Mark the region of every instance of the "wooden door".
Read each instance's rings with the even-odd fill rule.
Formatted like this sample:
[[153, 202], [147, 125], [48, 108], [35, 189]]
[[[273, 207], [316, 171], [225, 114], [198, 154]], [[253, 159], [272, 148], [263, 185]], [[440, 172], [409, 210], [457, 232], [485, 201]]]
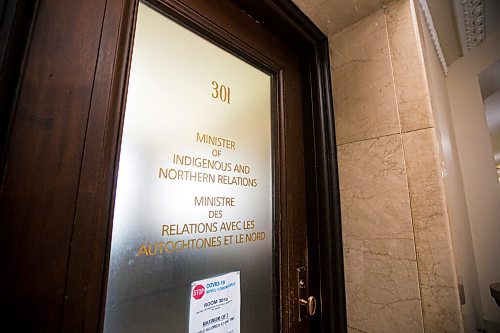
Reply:
[[[138, 5], [137, 1], [96, 1], [76, 7], [50, 2], [41, 3], [34, 26], [44, 26], [46, 30], [33, 30], [12, 122], [1, 195], [1, 216], [6, 217], [2, 232], [5, 285], [2, 290], [4, 302], [10, 305], [10, 316], [21, 319], [27, 312], [33, 321], [18, 321], [20, 327], [35, 328], [39, 331], [98, 331], [104, 328], [115, 195], [129, 75]], [[345, 331], [345, 321], [338, 199], [326, 38], [291, 4], [271, 1], [187, 1], [148, 1], [148, 5], [226, 51], [269, 74], [271, 78], [273, 182], [273, 271], [275, 288], [272, 304], [261, 305], [272, 312], [274, 330], [288, 332]], [[318, 305], [315, 316], [308, 316], [298, 297], [315, 296]], [[301, 290], [299, 275], [307, 283]], [[35, 256], [29, 246], [39, 250]]]

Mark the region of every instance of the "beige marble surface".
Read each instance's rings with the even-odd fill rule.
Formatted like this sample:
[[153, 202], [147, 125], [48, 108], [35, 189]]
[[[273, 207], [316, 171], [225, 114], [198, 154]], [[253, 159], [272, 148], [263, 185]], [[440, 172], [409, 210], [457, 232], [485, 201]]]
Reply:
[[391, 2], [384, 10], [386, 19], [388, 38], [397, 100], [402, 132], [407, 132], [419, 129], [428, 128], [433, 126], [433, 121], [430, 102], [429, 95], [425, 73], [417, 42], [416, 29], [412, 17], [410, 1], [404, 0]]
[[401, 138], [400, 134], [338, 146], [338, 157], [341, 193], [341, 204], [344, 250], [348, 322], [351, 332], [422, 332], [422, 320], [414, 240]]
[[383, 9], [337, 34], [330, 38], [330, 51], [334, 100], [337, 143], [340, 144], [369, 139], [396, 133], [400, 131], [391, 65], [384, 14]]
[[330, 36], [353, 24], [377, 10], [386, 4], [390, 3], [392, 0], [311, 0], [291, 0], [319, 27], [325, 35]]
[[425, 332], [463, 332], [456, 277], [448, 218], [441, 175], [440, 160], [437, 144], [435, 130], [431, 128], [403, 134], [403, 139], [410, 195], [411, 209], [415, 233], [415, 240], [417, 255]]
[[349, 332], [463, 332], [448, 219], [439, 165], [439, 158], [424, 68], [419, 54], [416, 33], [409, 0], [398, 0], [379, 10], [357, 23], [330, 37], [330, 48], [341, 195], [341, 206], [344, 252]]

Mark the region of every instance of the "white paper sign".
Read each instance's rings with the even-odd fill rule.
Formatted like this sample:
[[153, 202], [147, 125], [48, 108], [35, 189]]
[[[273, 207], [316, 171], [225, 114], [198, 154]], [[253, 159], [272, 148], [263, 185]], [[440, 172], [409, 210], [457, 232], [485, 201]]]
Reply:
[[241, 303], [240, 290], [240, 271], [225, 274], [191, 283], [189, 329], [189, 333], [240, 333], [240, 307]]

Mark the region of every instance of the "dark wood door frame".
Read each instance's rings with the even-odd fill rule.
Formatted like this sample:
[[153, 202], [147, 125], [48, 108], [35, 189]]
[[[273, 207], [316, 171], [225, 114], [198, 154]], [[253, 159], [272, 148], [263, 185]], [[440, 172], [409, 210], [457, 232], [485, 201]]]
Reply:
[[19, 80], [23, 65], [23, 60], [26, 55], [27, 46], [36, 9], [37, 4], [36, 0], [23, 1], [19, 0], [4, 0], [0, 6], [0, 174], [3, 173], [6, 145], [9, 135], [9, 131], [12, 118], [12, 109], [15, 102], [19, 86]]
[[[2, 226], [2, 260], [7, 263], [2, 269], [2, 298], [6, 305], [13, 304], [11, 317], [21, 320], [20, 312], [29, 313], [34, 324], [24, 323], [21, 327], [37, 327], [39, 331], [97, 332], [102, 324], [104, 291], [112, 207], [112, 198], [122, 115], [116, 110], [123, 110], [124, 92], [134, 16], [134, 1], [116, 0], [95, 0], [82, 2], [78, 6], [47, 0], [37, 7], [29, 49], [20, 63], [26, 63], [23, 75], [9, 79], [12, 84], [19, 84], [18, 99], [7, 108], [11, 111], [10, 139], [4, 151], [6, 157], [0, 196], [0, 214], [7, 219]], [[307, 211], [309, 242], [320, 244], [315, 253], [309, 253], [309, 260], [317, 262], [317, 271], [309, 272], [320, 277], [320, 285], [312, 287], [321, 298], [321, 332], [346, 332], [345, 300], [339, 195], [328, 48], [328, 40], [291, 2], [280, 0], [234, 0], [236, 4], [246, 13], [303, 55], [303, 68], [310, 90], [306, 104], [310, 112], [304, 115], [308, 207], [316, 207]], [[189, 0], [181, 2], [169, 1], [175, 10], [189, 16]], [[61, 24], [80, 23], [87, 28], [75, 27], [61, 30], [50, 20], [60, 20]], [[200, 15], [197, 20], [217, 37], [217, 28]], [[13, 245], [21, 248], [38, 247], [38, 256], [28, 251], [17, 252]], [[30, 262], [29, 266], [19, 266], [13, 258], [20, 254], [20, 262]], [[42, 272], [40, 276], [54, 281], [40, 281], [32, 277]], [[53, 101], [53, 109], [47, 108], [43, 101]], [[28, 168], [29, 162], [38, 165], [39, 169]], [[47, 185], [47, 179], [61, 178]], [[67, 133], [69, 128], [77, 129], [75, 133]], [[86, 37], [83, 43], [74, 40]], [[23, 234], [17, 228], [30, 231]], [[62, 107], [56, 101], [64, 101]]]

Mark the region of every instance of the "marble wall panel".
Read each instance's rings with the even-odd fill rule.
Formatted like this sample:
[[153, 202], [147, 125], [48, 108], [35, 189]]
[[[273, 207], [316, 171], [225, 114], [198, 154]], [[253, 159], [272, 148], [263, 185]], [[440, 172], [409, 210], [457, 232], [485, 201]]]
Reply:
[[411, 209], [414, 227], [422, 303], [425, 332], [463, 332], [461, 315], [449, 224], [441, 176], [440, 159], [437, 145], [435, 129], [430, 128], [403, 134], [403, 139], [410, 195]]
[[399, 0], [391, 3], [384, 10], [386, 18], [387, 31], [394, 78], [395, 87], [402, 132], [407, 132], [420, 129], [433, 127], [433, 120], [427, 83], [423, 64], [419, 51], [415, 29], [412, 16], [410, 0]]
[[348, 28], [330, 37], [330, 48], [341, 194], [341, 204], [349, 332], [462, 332], [462, 326], [448, 220], [444, 198], [427, 84], [412, 17], [410, 0], [398, 0]]
[[348, 322], [350, 331], [355, 332], [422, 332], [422, 319], [415, 250], [406, 175], [400, 134], [377, 138], [338, 146], [338, 158], [340, 179], [346, 285]]
[[327, 35], [331, 35], [339, 32], [343, 29], [355, 23], [379, 9], [384, 5], [390, 3], [392, 0], [311, 0], [291, 0]]
[[334, 97], [337, 143], [341, 144], [374, 138], [401, 132], [400, 131], [394, 87], [384, 14], [383, 10], [379, 10], [356, 24], [330, 37], [330, 51]]

